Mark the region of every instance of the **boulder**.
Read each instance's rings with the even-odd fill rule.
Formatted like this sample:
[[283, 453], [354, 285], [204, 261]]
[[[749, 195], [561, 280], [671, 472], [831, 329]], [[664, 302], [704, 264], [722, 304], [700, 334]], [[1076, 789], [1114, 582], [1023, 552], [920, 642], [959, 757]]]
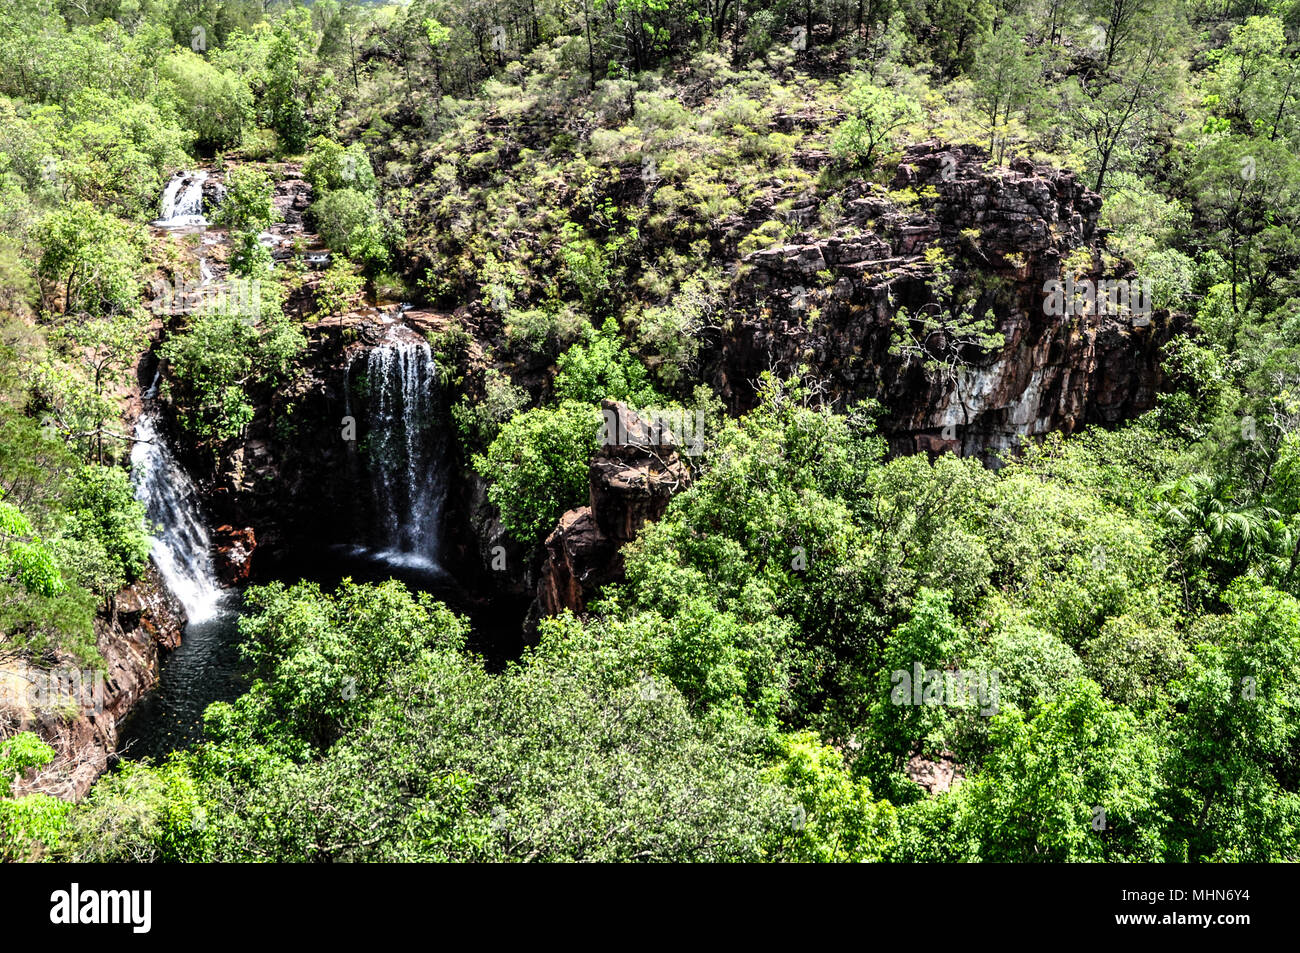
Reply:
[[216, 528], [212, 535], [213, 549], [215, 556], [217, 574], [226, 586], [236, 586], [249, 581], [252, 566], [251, 559], [257, 545], [255, 533], [253, 527], [236, 528], [230, 525], [223, 525]]

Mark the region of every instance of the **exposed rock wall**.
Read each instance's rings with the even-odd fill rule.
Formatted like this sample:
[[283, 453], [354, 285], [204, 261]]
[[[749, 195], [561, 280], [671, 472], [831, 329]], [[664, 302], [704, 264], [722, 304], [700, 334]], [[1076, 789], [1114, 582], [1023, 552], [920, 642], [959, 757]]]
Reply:
[[22, 664], [0, 668], [0, 733], [6, 736], [17, 731], [33, 731], [56, 749], [55, 761], [14, 787], [17, 794], [40, 792], [68, 799], [80, 799], [109, 766], [117, 748], [120, 729], [135, 705], [158, 683], [161, 650], [178, 647], [185, 620], [183, 609], [168, 593], [151, 565], [144, 578], [117, 594], [115, 614], [96, 619], [96, 642], [105, 665], [101, 673], [65, 657], [48, 669]]
[[[988, 168], [980, 148], [927, 143], [908, 148], [892, 186], [917, 192], [916, 204], [904, 208], [885, 190], [855, 181], [841, 192], [842, 212], [832, 236], [807, 234], [789, 244], [756, 252], [743, 259], [735, 286], [731, 324], [709, 354], [708, 374], [736, 411], [753, 405], [755, 381], [765, 369], [790, 372], [802, 364], [843, 401], [874, 397], [885, 406], [882, 427], [896, 452], [951, 450], [985, 456], [1015, 445], [1018, 438], [1095, 424], [1112, 425], [1152, 408], [1161, 383], [1160, 348], [1186, 322], [1169, 313], [1048, 315], [1044, 309], [1046, 283], [1064, 279], [1137, 279], [1126, 261], [1104, 273], [1104, 237], [1097, 225], [1102, 202], [1073, 173], [1019, 159], [1006, 168]], [[970, 290], [976, 317], [990, 311], [1006, 343], [989, 354], [967, 350], [962, 390], [890, 350], [894, 316], [904, 306], [912, 313], [935, 303], [929, 283], [935, 272], [924, 253], [936, 245], [952, 259], [955, 286]]]
[[690, 472], [677, 453], [674, 436], [648, 423], [622, 403], [604, 401], [607, 434], [619, 434], [621, 442], [608, 442], [590, 464], [590, 495], [588, 505], [565, 513], [546, 541], [533, 616], [551, 616], [567, 609], [580, 614], [601, 587], [622, 578], [624, 569], [621, 547], [636, 536], [646, 522], [661, 518], [674, 494], [690, 484]]

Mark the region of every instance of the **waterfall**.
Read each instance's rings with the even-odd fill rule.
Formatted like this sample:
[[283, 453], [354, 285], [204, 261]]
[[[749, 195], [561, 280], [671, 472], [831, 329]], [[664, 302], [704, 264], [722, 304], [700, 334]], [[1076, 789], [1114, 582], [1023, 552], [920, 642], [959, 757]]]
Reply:
[[438, 529], [445, 492], [443, 465], [445, 436], [438, 413], [437, 368], [429, 345], [422, 341], [388, 341], [365, 355], [366, 433], [367, 467], [377, 523], [376, 540], [384, 550], [376, 555], [388, 562], [407, 567], [439, 570]]
[[131, 451], [132, 474], [137, 499], [145, 503], [149, 520], [158, 528], [158, 535], [153, 538], [152, 557], [168, 589], [184, 605], [190, 624], [213, 618], [220, 613], [225, 594], [217, 579], [213, 566], [210, 541], [193, 482], [169, 452], [150, 414], [144, 413], [136, 424], [136, 441]]
[[203, 171], [183, 171], [175, 174], [165, 189], [162, 201], [161, 217], [152, 224], [165, 228], [206, 227], [207, 221], [203, 214], [203, 185], [209, 175]]

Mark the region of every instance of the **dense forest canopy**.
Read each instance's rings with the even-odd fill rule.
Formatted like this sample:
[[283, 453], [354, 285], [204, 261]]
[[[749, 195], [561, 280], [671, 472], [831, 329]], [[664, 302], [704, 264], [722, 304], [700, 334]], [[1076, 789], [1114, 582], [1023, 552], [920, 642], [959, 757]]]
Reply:
[[[565, 512], [586, 503], [605, 401], [703, 411], [703, 449], [665, 512], [622, 548], [623, 577], [583, 611], [542, 618], [534, 645], [499, 671], [469, 649], [470, 620], [397, 580], [330, 586], [289, 578], [247, 588], [239, 630], [249, 690], [206, 711], [203, 742], [159, 761], [121, 761], [78, 804], [14, 786], [52, 762], [55, 750], [0, 709], [0, 858], [72, 860], [324, 860], [1295, 861], [1300, 855], [1300, 1], [1289, 0], [421, 0], [396, 4], [267, 0], [6, 0], [0, 22], [0, 668], [103, 665], [98, 645], [123, 589], [147, 573], [151, 528], [132, 490], [130, 405], [142, 353], [162, 359], [161, 395], [193, 460], [219, 460], [268, 401], [304, 376], [311, 328], [387, 298], [474, 316], [429, 337], [448, 393], [457, 459], [481, 480], [512, 546], [534, 555]], [[837, 235], [847, 188], [924, 212], [935, 195], [893, 184], [903, 148], [923, 140], [974, 146], [989, 174], [1024, 158], [1070, 171], [1101, 197], [1102, 265], [1146, 281], [1155, 308], [1187, 319], [1160, 354], [1164, 381], [1150, 411], [1120, 424], [1026, 441], [992, 467], [970, 456], [891, 453], [879, 401], [842, 399], [816, 366], [774, 367], [754, 380], [753, 404], [731, 414], [702, 371], [705, 353], [737, 327], [731, 292], [755, 252]], [[969, 289], [984, 260], [977, 229], [958, 247], [927, 251], [933, 306], [896, 313], [892, 353], [926, 379], [959, 386], [975, 356], [1002, 345], [995, 316], [977, 313]], [[225, 197], [210, 217], [229, 234], [231, 294], [217, 307], [178, 309], [158, 299], [190, 272], [194, 243], [150, 227], [175, 172], [202, 167], [221, 174]], [[318, 281], [275, 263], [262, 237], [278, 218], [275, 186], [291, 173], [311, 184], [309, 219], [330, 254]], [[313, 309], [289, 307], [309, 286]]]

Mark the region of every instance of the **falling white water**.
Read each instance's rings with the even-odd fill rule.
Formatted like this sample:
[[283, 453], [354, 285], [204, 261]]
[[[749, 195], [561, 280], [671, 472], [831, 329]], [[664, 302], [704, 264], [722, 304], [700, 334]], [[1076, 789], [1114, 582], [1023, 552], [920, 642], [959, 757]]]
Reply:
[[213, 280], [214, 275], [208, 263], [206, 258], [199, 258], [200, 276], [200, 285], [205, 286]]
[[136, 423], [136, 441], [131, 451], [132, 475], [136, 497], [146, 505], [148, 519], [157, 527], [159, 535], [153, 538], [152, 557], [168, 589], [183, 605], [191, 625], [217, 616], [221, 611], [226, 592], [218, 582], [213, 566], [210, 541], [193, 482], [171, 455], [150, 414], [144, 413]]
[[367, 465], [378, 524], [375, 535], [383, 550], [375, 554], [384, 561], [405, 568], [439, 569], [438, 527], [445, 494], [443, 471], [444, 436], [437, 413], [437, 367], [427, 342], [393, 340], [371, 350], [366, 354], [367, 426]]
[[205, 171], [183, 171], [175, 174], [166, 187], [162, 201], [161, 215], [153, 224], [158, 227], [167, 228], [206, 227], [208, 223], [203, 214], [203, 185], [208, 176]]
[[141, 397], [146, 400], [153, 399], [158, 396], [161, 380], [161, 364], [159, 364], [148, 388], [142, 393]]

